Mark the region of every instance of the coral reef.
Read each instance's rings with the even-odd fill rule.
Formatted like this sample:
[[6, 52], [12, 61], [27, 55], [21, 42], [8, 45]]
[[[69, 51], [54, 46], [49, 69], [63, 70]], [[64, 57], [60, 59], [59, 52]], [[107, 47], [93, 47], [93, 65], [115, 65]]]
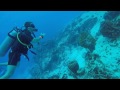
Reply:
[[103, 22], [102, 23], [100, 29], [101, 34], [105, 37], [107, 37], [111, 39], [115, 39], [119, 37], [120, 35], [120, 28], [115, 26], [113, 23], [114, 22], [109, 21], [105, 21]]
[[106, 68], [105, 64], [99, 59], [101, 58], [98, 59], [94, 61], [95, 60], [89, 61], [87, 62], [85, 70], [87, 71], [85, 77], [83, 78], [88, 78], [101, 79], [108, 79], [112, 78], [112, 72], [110, 72], [110, 70]]
[[66, 42], [68, 45], [72, 45], [76, 46], [80, 43], [78, 43], [79, 38], [79, 34], [71, 34], [69, 38], [68, 38]]
[[77, 74], [77, 72], [79, 68], [79, 66], [76, 60], [72, 60], [74, 61], [70, 61], [68, 64], [68, 68], [75, 74]]
[[101, 57], [97, 54], [93, 53], [92, 54], [89, 50], [85, 55], [84, 59], [85, 57], [85, 60], [95, 60]]
[[105, 13], [104, 18], [105, 20], [101, 23], [100, 30], [101, 34], [105, 37], [109, 38], [110, 39], [117, 40], [115, 39], [119, 38], [120, 34], [120, 25], [119, 27], [120, 23], [120, 12], [118, 11], [107, 11], [109, 12]]
[[90, 33], [86, 32], [81, 32], [80, 35], [79, 39], [79, 43], [81, 47], [87, 48], [92, 52], [95, 48], [96, 40], [95, 40], [93, 36], [92, 38], [92, 35]]
[[97, 17], [93, 17], [91, 18], [90, 18], [85, 21], [84, 22], [81, 26], [77, 27], [79, 33], [82, 31], [90, 32], [90, 31], [97, 22], [98, 21]]
[[104, 19], [107, 20], [111, 20], [115, 18], [119, 15], [120, 15], [120, 11], [109, 11], [104, 14]]
[[[79, 17], [74, 20], [68, 25], [64, 28], [64, 31], [60, 33], [60, 34], [56, 39], [52, 41], [53, 40], [44, 43], [38, 52], [39, 53], [37, 57], [33, 59], [36, 59], [36, 64], [38, 64], [31, 68], [30, 74], [32, 75], [32, 78], [39, 78], [60, 79], [108, 79], [119, 78], [120, 76], [120, 57], [119, 59], [120, 55], [119, 53], [120, 49], [120, 16], [120, 12], [114, 11], [108, 11], [104, 16], [104, 14], [100, 14], [96, 12], [92, 15], [89, 18], [90, 13], [86, 14], [87, 17], [83, 18]], [[90, 33], [93, 29], [93, 34], [96, 29], [96, 28], [98, 24], [98, 29], [96, 36]], [[44, 63], [44, 67], [43, 69], [43, 65]], [[96, 23], [98, 22], [99, 24]]]

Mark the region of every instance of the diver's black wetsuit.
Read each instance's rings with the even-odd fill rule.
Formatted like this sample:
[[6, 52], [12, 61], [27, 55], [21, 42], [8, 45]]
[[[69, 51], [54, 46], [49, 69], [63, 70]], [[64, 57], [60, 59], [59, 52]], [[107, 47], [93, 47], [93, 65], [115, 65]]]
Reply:
[[[23, 55], [27, 54], [28, 50], [28, 48], [20, 43], [17, 39], [16, 39], [12, 46], [11, 47], [11, 51], [9, 53], [9, 58], [8, 65], [15, 65], [15, 67], [20, 60], [21, 54], [25, 54]], [[19, 39], [24, 43], [28, 45], [29, 45], [33, 38], [30, 32], [26, 30], [25, 29], [25, 33], [19, 34]]]

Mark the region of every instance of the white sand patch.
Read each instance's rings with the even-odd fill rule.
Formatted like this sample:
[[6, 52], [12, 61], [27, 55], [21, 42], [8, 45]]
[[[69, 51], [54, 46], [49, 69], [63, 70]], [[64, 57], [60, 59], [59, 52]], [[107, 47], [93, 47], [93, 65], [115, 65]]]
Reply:
[[80, 67], [80, 68], [85, 67], [85, 61], [83, 57], [82, 57], [85, 52], [87, 52], [86, 49], [79, 47], [72, 47], [71, 51], [66, 51], [66, 59], [69, 61], [76, 60], [78, 63]]

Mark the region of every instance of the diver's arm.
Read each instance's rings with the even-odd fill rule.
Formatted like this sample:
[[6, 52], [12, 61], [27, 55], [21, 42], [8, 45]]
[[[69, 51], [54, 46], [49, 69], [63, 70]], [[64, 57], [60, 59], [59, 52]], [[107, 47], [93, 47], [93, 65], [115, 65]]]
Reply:
[[30, 42], [35, 43], [36, 43], [40, 41], [42, 38], [43, 40], [43, 38], [45, 35], [45, 33], [41, 33], [39, 37], [35, 38]]
[[35, 38], [32, 38], [34, 39], [30, 42], [32, 43], [36, 43], [40, 41], [42, 39], [40, 35], [39, 37]]

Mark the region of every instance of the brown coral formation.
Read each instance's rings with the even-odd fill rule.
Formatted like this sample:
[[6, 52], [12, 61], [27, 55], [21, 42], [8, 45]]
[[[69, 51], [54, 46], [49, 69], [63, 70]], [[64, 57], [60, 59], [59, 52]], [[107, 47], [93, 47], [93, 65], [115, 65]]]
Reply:
[[96, 41], [92, 35], [90, 33], [86, 32], [81, 32], [80, 35], [79, 43], [80, 45], [81, 46], [85, 48], [87, 48], [92, 52], [95, 48]]
[[115, 18], [119, 15], [120, 15], [120, 11], [107, 11], [109, 12], [105, 13], [104, 18], [106, 20], [111, 20]]
[[116, 39], [117, 38], [120, 36], [120, 28], [116, 26], [113, 22], [107, 20], [107, 21], [102, 22], [100, 30], [101, 34], [105, 37], [112, 38]]
[[79, 66], [76, 60], [72, 61], [68, 63], [68, 68], [75, 74], [77, 74], [77, 72], [79, 68]]
[[120, 12], [118, 11], [111, 11], [107, 12], [104, 16], [105, 22], [104, 20], [101, 24], [100, 31], [103, 36], [114, 40], [118, 38], [120, 35]]

